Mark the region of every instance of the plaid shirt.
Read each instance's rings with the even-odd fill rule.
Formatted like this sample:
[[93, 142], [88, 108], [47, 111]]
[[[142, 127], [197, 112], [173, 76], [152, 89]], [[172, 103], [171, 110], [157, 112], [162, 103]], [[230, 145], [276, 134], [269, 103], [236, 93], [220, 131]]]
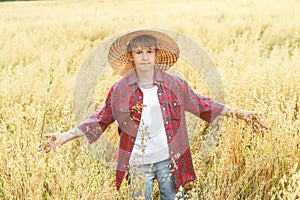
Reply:
[[[188, 86], [187, 82], [175, 75], [171, 75], [161, 71], [155, 70], [154, 77], [154, 84], [158, 86], [158, 95], [168, 142], [170, 156], [174, 169], [173, 173], [175, 178], [176, 187], [183, 186], [188, 182], [196, 179], [196, 176], [193, 165], [188, 138], [185, 115], [185, 111], [190, 112], [208, 122], [212, 122], [220, 113], [223, 109], [224, 105], [204, 96], [194, 93], [192, 89]], [[86, 136], [90, 144], [97, 140], [110, 124], [116, 120], [118, 123], [118, 130], [120, 138], [116, 176], [116, 186], [118, 191], [126, 174], [129, 170], [129, 160], [134, 144], [138, 129], [142, 111], [143, 95], [137, 84], [137, 76], [135, 71], [118, 81], [112, 86], [104, 103], [98, 110], [85, 121], [78, 126], [78, 127]]]

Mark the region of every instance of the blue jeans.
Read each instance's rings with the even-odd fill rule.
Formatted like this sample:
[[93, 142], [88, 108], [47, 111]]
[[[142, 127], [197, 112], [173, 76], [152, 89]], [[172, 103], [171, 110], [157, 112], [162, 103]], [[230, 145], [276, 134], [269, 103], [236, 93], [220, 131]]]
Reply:
[[174, 200], [176, 195], [178, 200], [184, 198], [183, 190], [180, 192], [177, 191], [175, 187], [175, 182], [171, 163], [169, 159], [157, 163], [134, 166], [131, 167], [131, 177], [130, 181], [132, 196], [133, 199], [144, 196], [146, 200], [152, 200], [153, 182], [155, 177], [157, 177], [160, 193], [160, 200]]

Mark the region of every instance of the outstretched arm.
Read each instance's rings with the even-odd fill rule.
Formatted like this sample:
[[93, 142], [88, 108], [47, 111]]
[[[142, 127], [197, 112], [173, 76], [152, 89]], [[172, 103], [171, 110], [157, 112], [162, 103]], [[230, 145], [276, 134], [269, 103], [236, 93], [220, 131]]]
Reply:
[[86, 136], [89, 142], [92, 143], [96, 141], [106, 129], [110, 124], [114, 122], [114, 118], [112, 112], [111, 96], [112, 92], [112, 88], [111, 88], [107, 97], [105, 101], [99, 109], [93, 113], [90, 117], [73, 129], [63, 133], [62, 134], [58, 133], [54, 133], [46, 134], [45, 137], [47, 140], [45, 144], [39, 144], [39, 151], [43, 150], [47, 152], [60, 146], [61, 146], [67, 142], [79, 137]]
[[252, 126], [253, 130], [256, 132], [263, 130], [268, 130], [268, 127], [263, 123], [261, 118], [263, 114], [257, 112], [241, 110], [239, 108], [238, 110], [232, 109], [226, 105], [209, 98], [196, 93], [190, 88], [186, 81], [182, 80], [182, 87], [184, 92], [185, 102], [185, 109], [199, 117], [208, 122], [212, 122], [218, 115], [232, 117], [237, 119], [244, 120], [247, 124]]
[[253, 130], [256, 132], [260, 130], [268, 130], [268, 127], [262, 121], [261, 117], [263, 114], [251, 111], [239, 110], [234, 110], [229, 107], [230, 106], [225, 105], [220, 115], [225, 116], [231, 117], [243, 120], [247, 123], [245, 124], [251, 125]]

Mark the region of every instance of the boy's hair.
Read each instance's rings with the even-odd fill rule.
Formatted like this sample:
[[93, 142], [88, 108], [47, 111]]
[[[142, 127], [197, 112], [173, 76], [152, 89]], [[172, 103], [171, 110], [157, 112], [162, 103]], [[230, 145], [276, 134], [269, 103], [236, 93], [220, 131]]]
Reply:
[[134, 38], [130, 41], [127, 47], [127, 52], [131, 52], [133, 48], [142, 47], [142, 48], [146, 47], [150, 48], [151, 47], [155, 47], [153, 48], [157, 49], [157, 41], [155, 37], [149, 35], [143, 34], [145, 35], [141, 35]]

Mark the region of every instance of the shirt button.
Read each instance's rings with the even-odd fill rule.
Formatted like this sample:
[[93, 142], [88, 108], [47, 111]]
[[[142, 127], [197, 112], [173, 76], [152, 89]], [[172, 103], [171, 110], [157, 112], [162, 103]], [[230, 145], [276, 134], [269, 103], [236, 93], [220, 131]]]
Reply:
[[141, 97], [143, 96], [139, 96], [139, 99], [143, 98]]
[[161, 93], [158, 94], [161, 95]]
[[165, 123], [168, 124], [168, 121]]
[[163, 106], [163, 110], [166, 110], [165, 106], [164, 108]]
[[176, 106], [176, 103], [174, 103], [174, 106]]

